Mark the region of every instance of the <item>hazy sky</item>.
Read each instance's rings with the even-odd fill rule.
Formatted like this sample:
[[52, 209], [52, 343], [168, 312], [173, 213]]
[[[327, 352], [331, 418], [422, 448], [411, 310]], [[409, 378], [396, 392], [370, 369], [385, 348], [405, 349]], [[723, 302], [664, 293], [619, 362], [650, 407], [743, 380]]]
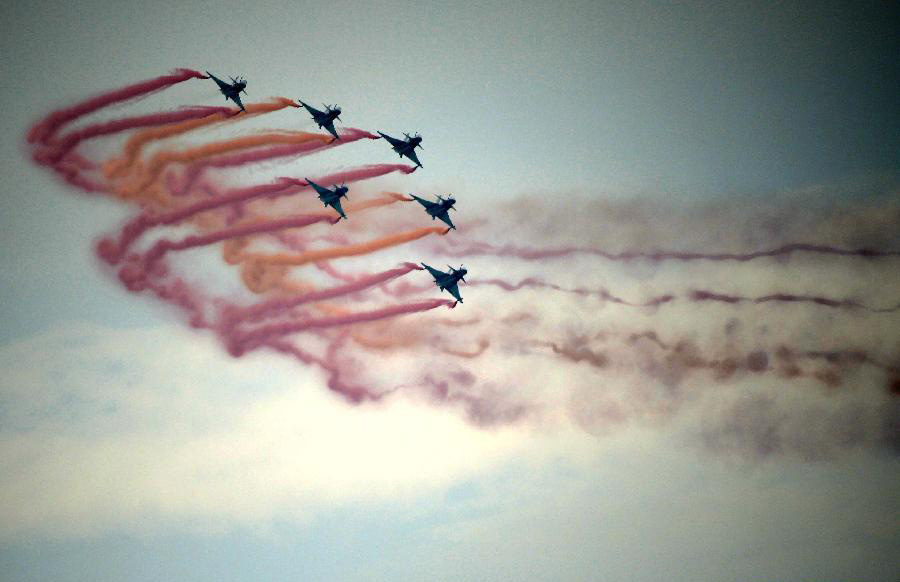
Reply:
[[[375, 383], [388, 385], [393, 370], [433, 357], [436, 374], [467, 378], [501, 407], [523, 404], [543, 412], [519, 422], [479, 427], [463, 407], [438, 405], [414, 394], [354, 408], [326, 390], [322, 372], [268, 352], [233, 360], [212, 335], [190, 331], [171, 307], [124, 291], [99, 265], [90, 247], [98, 235], [113, 232], [134, 210], [127, 205], [75, 192], [30, 162], [23, 135], [41, 115], [91, 95], [183, 67], [248, 77], [251, 99], [280, 95], [342, 105], [346, 125], [391, 133], [422, 132], [424, 169], [389, 184], [414, 191], [457, 193], [460, 224], [491, 216], [494, 221], [450, 236], [527, 245], [596, 245], [611, 249], [747, 252], [792, 241], [899, 249], [900, 108], [895, 13], [889, 3], [695, 3], [685, 6], [639, 2], [453, 3], [89, 2], [6, 3], [1, 9], [3, 111], [0, 284], [0, 566], [3, 580], [662, 580], [895, 580], [900, 567], [898, 403], [890, 372], [872, 365], [804, 360], [801, 375], [716, 376], [716, 367], [689, 363], [777, 349], [864, 351], [895, 370], [900, 360], [900, 315], [800, 304], [696, 305], [636, 311], [543, 290], [464, 289], [466, 303], [441, 318], [481, 317], [485, 322], [441, 340], [491, 344], [482, 359], [442, 357], [421, 346], [377, 361], [355, 351]], [[476, 256], [462, 258], [478, 278], [540, 276], [562, 287], [604, 287], [632, 299], [701, 287], [754, 297], [776, 292], [839, 297], [885, 308], [900, 302], [900, 261], [805, 256], [743, 264], [613, 263], [582, 256], [549, 263]], [[279, 174], [397, 161], [382, 141], [362, 141], [277, 170]], [[95, 117], [101, 119], [189, 104], [223, 105], [212, 81], [194, 81]], [[349, 270], [379, 270], [438, 250], [425, 244], [346, 264]], [[694, 360], [620, 338], [650, 329], [699, 353]], [[306, 113], [286, 110], [257, 121], [257, 128], [314, 129]], [[496, 322], [525, 312], [538, 314], [520, 328]], [[587, 357], [601, 351], [611, 366]]]

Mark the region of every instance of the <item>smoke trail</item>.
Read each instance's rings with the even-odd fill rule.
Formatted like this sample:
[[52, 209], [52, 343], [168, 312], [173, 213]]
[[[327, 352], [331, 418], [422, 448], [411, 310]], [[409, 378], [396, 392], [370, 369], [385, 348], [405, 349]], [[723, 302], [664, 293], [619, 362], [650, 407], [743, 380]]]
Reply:
[[441, 351], [446, 354], [468, 359], [473, 359], [482, 355], [490, 346], [490, 341], [486, 338], [483, 337], [479, 339], [477, 348], [471, 351], [459, 350], [448, 348], [442, 348]]
[[801, 303], [806, 302], [830, 308], [857, 309], [878, 313], [890, 313], [900, 310], [900, 303], [891, 307], [875, 308], [850, 299], [833, 299], [821, 296], [799, 295], [784, 293], [777, 293], [754, 298], [735, 295], [728, 295], [705, 290], [692, 290], [689, 294], [690, 300], [695, 302], [712, 301], [734, 304], [745, 302], [756, 303], [756, 304], [773, 302]]
[[309, 292], [295, 297], [277, 298], [245, 308], [232, 308], [225, 311], [222, 318], [223, 328], [230, 329], [242, 321], [256, 321], [269, 314], [281, 312], [305, 303], [331, 299], [360, 291], [407, 274], [415, 270], [422, 270], [421, 266], [411, 263], [404, 263], [401, 267], [361, 277], [352, 282], [340, 286]]
[[202, 118], [217, 114], [231, 114], [231, 109], [224, 107], [193, 106], [180, 109], [176, 111], [136, 116], [93, 124], [78, 130], [73, 131], [58, 140], [48, 141], [47, 146], [35, 152], [34, 158], [38, 163], [52, 165], [57, 163], [83, 141], [94, 138], [142, 127], [149, 127], [181, 122], [186, 120]]
[[341, 344], [340, 340], [334, 341], [329, 347], [324, 358], [317, 358], [286, 342], [271, 339], [266, 345], [278, 351], [292, 356], [306, 364], [317, 364], [328, 374], [327, 387], [332, 391], [339, 394], [352, 404], [359, 404], [366, 401], [376, 402], [382, 399], [388, 392], [382, 393], [371, 391], [362, 386], [352, 385], [342, 380], [339, 366], [334, 359]]
[[342, 135], [341, 140], [334, 140], [324, 143], [313, 141], [262, 148], [253, 151], [227, 155], [222, 155], [209, 159], [191, 164], [186, 170], [182, 180], [182, 186], [170, 187], [171, 194], [180, 196], [184, 194], [207, 168], [214, 168], [219, 169], [236, 167], [282, 157], [293, 157], [310, 154], [341, 145], [345, 145], [364, 138], [375, 139], [379, 137], [366, 131], [354, 128], [348, 128]]
[[109, 105], [122, 102], [160, 90], [191, 79], [206, 79], [207, 77], [198, 71], [187, 69], [177, 69], [173, 73], [137, 83], [112, 91], [106, 92], [70, 107], [53, 112], [32, 127], [27, 135], [27, 142], [32, 143], [46, 143], [61, 127], [82, 116], [91, 113]]
[[166, 166], [175, 163], [187, 163], [199, 161], [213, 156], [239, 150], [248, 149], [262, 145], [283, 144], [298, 145], [317, 142], [321, 147], [330, 144], [330, 139], [323, 134], [317, 134], [302, 132], [291, 133], [270, 133], [258, 135], [244, 136], [207, 144], [186, 150], [165, 150], [155, 153], [142, 170], [142, 176], [136, 180], [136, 184], [122, 188], [123, 193], [130, 197], [142, 191], [155, 181]]
[[525, 278], [515, 285], [499, 279], [473, 280], [470, 284], [474, 286], [491, 285], [499, 287], [507, 291], [515, 291], [526, 287], [551, 289], [583, 296], [596, 295], [605, 300], [622, 305], [643, 307], [661, 305], [673, 301], [676, 297], [670, 294], [662, 295], [640, 303], [630, 302], [611, 294], [608, 290], [602, 288], [598, 289], [589, 289], [581, 288], [569, 289], [535, 278]]
[[240, 121], [245, 119], [249, 116], [257, 116], [278, 111], [290, 107], [300, 107], [290, 99], [278, 97], [267, 103], [246, 104], [246, 113], [239, 114], [240, 110], [236, 108], [228, 110], [228, 113], [222, 113], [169, 125], [143, 130], [128, 139], [119, 157], [106, 163], [104, 167], [104, 172], [108, 178], [116, 178], [121, 176], [129, 170], [139, 156], [144, 146], [148, 143], [181, 135], [194, 130], [229, 121]]
[[[98, 255], [110, 264], [118, 263], [132, 243], [150, 228], [161, 225], [169, 225], [181, 222], [199, 213], [263, 197], [283, 196], [296, 193], [310, 188], [306, 182], [292, 178], [282, 177], [273, 183], [235, 189], [225, 194], [197, 202], [183, 208], [159, 215], [141, 214], [122, 228], [117, 242], [107, 238], [102, 239], [97, 246]], [[340, 172], [319, 178], [325, 183], [352, 183], [385, 175], [394, 172], [410, 173], [415, 167], [399, 164], [382, 164], [366, 166], [352, 170]]]
[[900, 251], [865, 248], [847, 249], [825, 245], [798, 243], [786, 244], [773, 249], [744, 253], [711, 253], [664, 251], [626, 251], [615, 253], [595, 248], [584, 247], [538, 248], [509, 245], [499, 246], [482, 242], [475, 242], [458, 249], [440, 248], [436, 250], [448, 256], [459, 257], [487, 255], [502, 257], [512, 257], [532, 261], [564, 258], [580, 254], [600, 257], [613, 261], [621, 261], [625, 262], [643, 260], [654, 262], [670, 261], [726, 261], [745, 262], [763, 258], [787, 256], [797, 253], [813, 253], [829, 255], [869, 258], [884, 258], [900, 256]]
[[353, 313], [347, 315], [316, 319], [308, 319], [297, 322], [289, 322], [262, 326], [242, 335], [232, 346], [237, 353], [243, 353], [250, 347], [254, 347], [267, 342], [271, 339], [304, 331], [328, 328], [366, 322], [376, 321], [402, 315], [427, 311], [444, 306], [452, 308], [457, 304], [453, 301], [442, 299], [432, 299], [404, 305], [396, 305], [375, 310]]
[[177, 241], [162, 239], [156, 242], [150, 250], [144, 254], [144, 263], [148, 266], [160, 259], [169, 251], [178, 251], [217, 243], [225, 240], [291, 228], [300, 228], [321, 222], [337, 222], [332, 215], [319, 214], [321, 215], [303, 215], [228, 228], [223, 230], [204, 235], [192, 235]]
[[[836, 299], [820, 296], [797, 295], [784, 293], [777, 293], [754, 298], [724, 294], [707, 290], [692, 290], [686, 295], [691, 302], [719, 302], [731, 304], [746, 302], [759, 304], [773, 302], [801, 303], [806, 302], [830, 308], [849, 309], [858, 309], [878, 313], [887, 313], [900, 311], [900, 304], [885, 308], [874, 308], [850, 299]], [[550, 289], [582, 296], [594, 295], [620, 305], [642, 307], [657, 306], [677, 301], [678, 297], [672, 294], [657, 296], [642, 302], [632, 302], [613, 295], [607, 289], [566, 288], [531, 277], [514, 284], [500, 279], [474, 280], [469, 283], [474, 286], [490, 285], [499, 287], [507, 291], [516, 291], [525, 287]]]
[[252, 254], [248, 256], [252, 259], [273, 264], [298, 266], [313, 262], [321, 261], [341, 257], [346, 257], [367, 254], [379, 250], [419, 239], [430, 234], [445, 234], [448, 229], [441, 227], [426, 227], [409, 231], [387, 236], [364, 243], [327, 249], [312, 250], [297, 254], [278, 253], [274, 254]]

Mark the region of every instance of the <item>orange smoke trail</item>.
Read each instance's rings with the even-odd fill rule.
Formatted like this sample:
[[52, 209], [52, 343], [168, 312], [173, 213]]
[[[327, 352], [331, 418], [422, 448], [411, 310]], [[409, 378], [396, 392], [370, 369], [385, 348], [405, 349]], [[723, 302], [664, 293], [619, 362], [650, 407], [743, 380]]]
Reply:
[[369, 253], [419, 239], [431, 234], [445, 234], [447, 229], [443, 227], [425, 227], [380, 238], [369, 242], [326, 249], [312, 250], [297, 254], [278, 253], [272, 254], [250, 254], [245, 256], [252, 259], [272, 264], [300, 266], [308, 263], [342, 257], [356, 256]]
[[155, 153], [143, 169], [142, 175], [136, 180], [137, 184], [123, 188], [125, 196], [132, 196], [142, 191], [155, 181], [166, 166], [173, 163], [190, 163], [200, 161], [217, 155], [264, 145], [281, 144], [290, 144], [294, 145], [318, 141], [324, 144], [331, 142], [331, 137], [326, 135], [303, 132], [291, 132], [287, 133], [269, 133], [257, 135], [245, 136], [214, 142], [186, 150], [165, 150]]
[[247, 113], [239, 115], [240, 110], [236, 108], [229, 114], [219, 113], [203, 118], [149, 129], [138, 132], [127, 141], [120, 157], [109, 161], [104, 165], [104, 172], [107, 178], [119, 177], [129, 170], [139, 156], [144, 146], [150, 142], [180, 135], [207, 126], [228, 121], [238, 121], [250, 116], [260, 115], [277, 111], [289, 107], [300, 107], [288, 98], [278, 97], [267, 103], [246, 104]]
[[471, 351], [457, 350], [449, 348], [443, 348], [441, 351], [446, 354], [452, 355], [468, 359], [474, 359], [481, 355], [487, 350], [490, 345], [489, 339], [482, 337], [479, 341], [478, 346], [475, 350]]
[[370, 199], [355, 203], [348, 203], [346, 206], [346, 212], [359, 212], [367, 209], [390, 205], [402, 201], [412, 201], [412, 199], [401, 194], [390, 192], [385, 192], [385, 197]]

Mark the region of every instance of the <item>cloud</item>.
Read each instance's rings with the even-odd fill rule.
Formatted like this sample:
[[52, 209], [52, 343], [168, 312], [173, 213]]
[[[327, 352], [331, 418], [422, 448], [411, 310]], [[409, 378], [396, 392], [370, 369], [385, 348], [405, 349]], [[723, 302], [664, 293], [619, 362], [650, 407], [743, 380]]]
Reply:
[[369, 501], [415, 495], [479, 473], [520, 450], [524, 438], [514, 429], [482, 431], [450, 411], [398, 399], [388, 404], [355, 409], [322, 388], [322, 375], [273, 355], [256, 356], [236, 361], [228, 359], [210, 339], [178, 328], [115, 330], [80, 324], [2, 348], [0, 366], [3, 374], [0, 455], [4, 466], [0, 510], [3, 537], [15, 537], [29, 531], [55, 535], [84, 535], [112, 528], [143, 529], [163, 521], [208, 528], [217, 524], [260, 523], [275, 519], [303, 520], [319, 511], [362, 499]]

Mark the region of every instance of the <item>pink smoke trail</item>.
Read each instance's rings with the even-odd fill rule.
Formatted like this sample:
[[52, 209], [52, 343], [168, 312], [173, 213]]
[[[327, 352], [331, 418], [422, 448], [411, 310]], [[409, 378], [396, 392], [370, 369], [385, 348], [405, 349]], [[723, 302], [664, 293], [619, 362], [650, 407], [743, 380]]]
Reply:
[[226, 240], [291, 228], [302, 228], [320, 222], [336, 222], [337, 218], [331, 215], [322, 214], [318, 215], [302, 215], [252, 224], [228, 228], [205, 235], [191, 235], [177, 241], [162, 239], [156, 242], [144, 256], [144, 261], [147, 266], [162, 258], [168, 251], [178, 251], [217, 243]]
[[507, 245], [499, 246], [482, 242], [477, 242], [463, 248], [451, 249], [444, 247], [435, 250], [448, 256], [459, 257], [474, 255], [487, 255], [519, 258], [525, 260], [542, 260], [566, 257], [578, 254], [584, 254], [602, 257], [614, 261], [625, 261], [646, 260], [654, 262], [660, 262], [668, 260], [687, 261], [707, 260], [712, 261], [731, 261], [744, 262], [762, 258], [785, 256], [800, 252], [870, 258], [900, 257], [900, 251], [871, 249], [870, 248], [846, 249], [824, 245], [801, 243], [792, 243], [768, 250], [745, 253], [706, 253], [671, 251], [626, 251], [615, 253], [588, 247], [568, 247], [545, 249]]
[[[231, 190], [225, 194], [205, 199], [180, 209], [155, 216], [143, 213], [131, 221], [121, 230], [118, 242], [107, 238], [101, 240], [97, 246], [97, 254], [111, 265], [120, 261], [131, 244], [147, 230], [155, 226], [175, 224], [202, 212], [263, 197], [272, 197], [293, 194], [310, 188], [305, 181], [283, 176], [272, 183]], [[319, 179], [324, 183], [351, 183], [381, 176], [394, 172], [411, 173], [416, 167], [400, 164], [383, 164], [367, 166], [324, 176]]]
[[555, 284], [549, 283], [537, 278], [525, 278], [515, 285], [499, 279], [473, 280], [470, 284], [474, 286], [485, 285], [491, 285], [499, 287], [507, 291], [515, 291], [525, 287], [546, 288], [576, 294], [582, 296], [596, 295], [608, 301], [622, 305], [631, 306], [656, 306], [673, 301], [676, 297], [670, 294], [662, 295], [640, 303], [630, 302], [613, 295], [607, 290], [602, 288], [594, 290], [581, 288], [567, 289]]
[[256, 321], [271, 313], [285, 311], [301, 304], [335, 298], [364, 290], [389, 280], [403, 276], [414, 270], [422, 270], [422, 267], [412, 263], [403, 263], [400, 267], [361, 277], [353, 282], [343, 285], [311, 292], [292, 297], [277, 298], [244, 308], [234, 308], [223, 311], [223, 328], [230, 329], [242, 321]]
[[104, 93], [67, 108], [54, 111], [32, 127], [27, 135], [27, 142], [46, 144], [49, 139], [61, 127], [80, 117], [112, 104], [129, 100], [139, 96], [145, 95], [191, 79], [204, 79], [208, 77], [197, 71], [183, 68], [176, 70], [171, 74], [140, 82], [115, 90]]
[[427, 311], [444, 306], [451, 308], [455, 307], [456, 302], [443, 299], [433, 299], [402, 305], [397, 305], [369, 311], [353, 313], [317, 319], [308, 319], [297, 322], [287, 322], [262, 326], [244, 334], [239, 341], [232, 344], [234, 350], [238, 353], [243, 353], [248, 349], [267, 342], [271, 339], [304, 331], [334, 327], [358, 323], [369, 322], [395, 317], [402, 315]]
[[821, 296], [798, 295], [785, 293], [778, 293], [754, 298], [742, 296], [722, 294], [706, 290], [692, 290], [689, 294], [690, 300], [694, 302], [713, 301], [734, 304], [745, 302], [751, 302], [757, 304], [771, 302], [787, 302], [792, 303], [807, 302], [830, 308], [859, 309], [876, 313], [888, 313], [900, 310], [900, 304], [890, 307], [876, 308], [848, 299], [833, 299]]
[[276, 340], [269, 341], [266, 345], [280, 352], [294, 357], [305, 364], [315, 364], [321, 367], [328, 375], [327, 384], [329, 390], [339, 394], [352, 404], [358, 404], [364, 401], [380, 401], [388, 392], [383, 393], [370, 391], [363, 387], [350, 385], [341, 379], [340, 368], [336, 361], [336, 355], [341, 343], [341, 337], [331, 343], [324, 358], [319, 358], [308, 353], [287, 342]]
[[171, 190], [173, 195], [180, 196], [184, 195], [194, 183], [199, 176], [208, 168], [229, 168], [284, 157], [302, 156], [351, 143], [364, 138], [379, 139], [379, 136], [358, 128], [347, 128], [341, 135], [341, 139], [324, 143], [315, 141], [298, 144], [286, 144], [252, 150], [252, 151], [220, 156], [192, 164], [186, 170], [180, 186]]
[[60, 139], [50, 141], [46, 148], [35, 152], [34, 156], [35, 160], [42, 164], [56, 164], [82, 141], [100, 136], [109, 135], [136, 128], [157, 126], [210, 116], [218, 113], [227, 114], [233, 114], [232, 108], [220, 107], [194, 106], [180, 109], [176, 111], [124, 118], [90, 125], [81, 129], [70, 132]]
[[[344, 273], [333, 267], [329, 261], [318, 261], [313, 264], [320, 270], [335, 279], [350, 283], [355, 282], [356, 277]], [[295, 250], [300, 248], [295, 246]]]

